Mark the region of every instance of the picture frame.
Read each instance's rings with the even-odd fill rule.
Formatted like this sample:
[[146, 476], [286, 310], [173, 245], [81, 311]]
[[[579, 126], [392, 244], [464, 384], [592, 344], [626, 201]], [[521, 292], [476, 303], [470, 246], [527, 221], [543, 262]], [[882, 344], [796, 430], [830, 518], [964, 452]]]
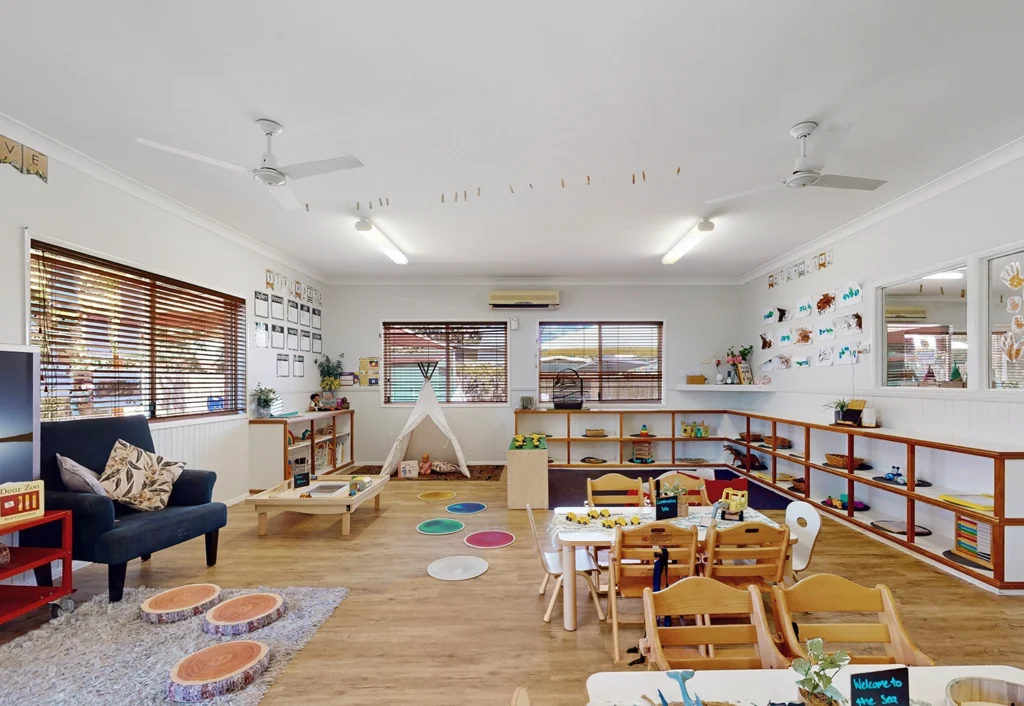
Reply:
[[750, 364], [748, 361], [744, 361], [736, 365], [738, 378], [739, 378], [740, 384], [747, 385], [753, 384], [754, 378]]

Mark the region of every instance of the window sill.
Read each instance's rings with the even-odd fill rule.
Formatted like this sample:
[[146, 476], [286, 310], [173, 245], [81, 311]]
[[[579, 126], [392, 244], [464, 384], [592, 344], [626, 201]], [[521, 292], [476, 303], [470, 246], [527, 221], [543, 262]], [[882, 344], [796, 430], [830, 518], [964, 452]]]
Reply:
[[[439, 403], [439, 406], [444, 409], [457, 408], [469, 409], [500, 408], [509, 408], [511, 403]], [[409, 409], [415, 406], [416, 402], [404, 403], [387, 403], [381, 402], [380, 406], [382, 409], [393, 408]]]
[[149, 420], [150, 429], [163, 429], [179, 427], [228, 422], [248, 419], [248, 415], [244, 413], [227, 413], [215, 415], [205, 415], [186, 417], [178, 419], [161, 419]]

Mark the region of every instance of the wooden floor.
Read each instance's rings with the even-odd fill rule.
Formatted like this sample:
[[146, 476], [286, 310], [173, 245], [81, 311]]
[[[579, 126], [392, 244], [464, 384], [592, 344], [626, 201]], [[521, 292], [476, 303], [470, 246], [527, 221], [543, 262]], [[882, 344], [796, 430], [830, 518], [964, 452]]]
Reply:
[[[550, 625], [541, 622], [546, 601], [537, 594], [541, 574], [525, 513], [506, 510], [504, 482], [434, 482], [394, 481], [385, 489], [381, 511], [364, 506], [352, 518], [352, 536], [341, 538], [338, 518], [287, 513], [270, 516], [268, 537], [258, 538], [255, 512], [242, 504], [229, 509], [229, 525], [221, 531], [220, 563], [207, 570], [202, 539], [156, 554], [149, 563], [131, 562], [126, 583], [162, 587], [207, 580], [225, 587], [345, 586], [352, 592], [274, 684], [263, 704], [346, 705], [393, 704], [497, 706], [507, 704], [514, 686], [527, 686], [536, 706], [578, 706], [586, 702], [585, 679], [594, 672], [612, 670], [609, 626], [599, 623], [580, 586], [580, 629], [572, 634], [562, 630], [560, 607]], [[906, 627], [919, 647], [941, 664], [1001, 663], [1024, 667], [1019, 635], [1024, 625], [1024, 597], [998, 597], [945, 574], [917, 560], [832, 521], [825, 520], [812, 565], [813, 571], [837, 573], [867, 585], [887, 583], [899, 599]], [[517, 534], [517, 543], [505, 549], [475, 553], [463, 544], [464, 533], [443, 537], [420, 536], [414, 529], [421, 520], [445, 515], [444, 504], [419, 501], [415, 495], [424, 490], [455, 490], [460, 501], [483, 501], [490, 506], [485, 513], [466, 517], [467, 530], [502, 528]], [[439, 582], [425, 575], [428, 563], [445, 555], [480, 554], [490, 562], [490, 570], [479, 579], [458, 583]], [[79, 602], [105, 590], [106, 567], [92, 565], [75, 573]], [[41, 611], [0, 627], [0, 644], [41, 625], [49, 613]], [[625, 631], [627, 642], [640, 632]]]

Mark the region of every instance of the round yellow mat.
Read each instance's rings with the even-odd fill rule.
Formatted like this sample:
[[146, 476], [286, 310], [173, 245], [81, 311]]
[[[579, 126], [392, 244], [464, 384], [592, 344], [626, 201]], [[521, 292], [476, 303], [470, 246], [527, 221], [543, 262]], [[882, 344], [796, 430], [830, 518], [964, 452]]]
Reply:
[[448, 500], [456, 497], [456, 493], [449, 491], [428, 491], [418, 495], [417, 497], [422, 500], [429, 501], [437, 501]]

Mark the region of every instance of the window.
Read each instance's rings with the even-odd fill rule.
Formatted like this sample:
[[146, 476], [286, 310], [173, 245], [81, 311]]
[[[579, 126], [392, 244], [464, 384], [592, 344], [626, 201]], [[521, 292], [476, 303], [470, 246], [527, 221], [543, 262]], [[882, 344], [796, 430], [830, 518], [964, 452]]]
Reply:
[[663, 322], [541, 322], [539, 342], [539, 394], [541, 402], [550, 402], [552, 387], [559, 371], [568, 368], [575, 370], [582, 378], [584, 399], [593, 402], [660, 402], [663, 398], [662, 380], [663, 362]]
[[461, 404], [488, 403], [508, 403], [508, 374], [507, 323], [436, 322], [432, 323], [383, 323], [383, 380], [385, 404], [403, 404], [416, 402], [424, 380], [417, 364], [435, 362], [438, 366], [430, 380], [439, 402]]
[[890, 387], [936, 387], [961, 388], [966, 387], [968, 338], [966, 332], [967, 317], [966, 280], [965, 270], [961, 267], [940, 272], [882, 289], [885, 316], [886, 360], [883, 384]]
[[1024, 295], [1024, 277], [1021, 272], [1021, 262], [1024, 257], [1023, 251], [989, 260], [989, 312], [990, 342], [989, 354], [990, 368], [989, 387], [1004, 389], [1024, 389], [1024, 307], [1021, 300]]
[[246, 304], [244, 300], [34, 240], [31, 244], [30, 342], [41, 349], [41, 418], [56, 419], [143, 414], [152, 419], [246, 411]]

